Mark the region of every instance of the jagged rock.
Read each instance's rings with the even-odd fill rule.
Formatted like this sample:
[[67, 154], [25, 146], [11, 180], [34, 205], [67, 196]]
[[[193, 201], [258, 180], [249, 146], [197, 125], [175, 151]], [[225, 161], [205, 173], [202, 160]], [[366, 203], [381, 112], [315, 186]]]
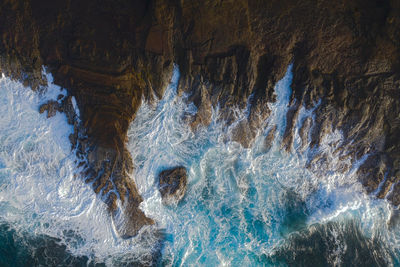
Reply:
[[[62, 112], [66, 115], [68, 123], [72, 125], [73, 125], [76, 120], [76, 113], [72, 103], [72, 96], [68, 96], [64, 98], [64, 96], [60, 94], [57, 98], [58, 101], [52, 100], [50, 100], [44, 104], [42, 104], [39, 108], [39, 113], [43, 114], [46, 110], [47, 112], [47, 118], [49, 118], [55, 116], [57, 111]], [[57, 102], [61, 100], [61, 103]]]
[[[89, 152], [84, 151], [83, 154], [87, 156], [87, 162], [84, 166], [86, 170], [84, 175], [86, 178], [86, 182], [91, 184], [95, 193], [98, 194], [107, 205], [112, 217], [116, 231], [121, 238], [129, 238], [136, 235], [143, 226], [155, 224], [153, 220], [147, 217], [139, 207], [143, 199], [140, 195], [133, 180], [128, 176], [133, 170], [132, 160], [128, 151], [124, 148], [120, 151], [115, 151], [112, 147], [94, 146], [90, 146]], [[79, 138], [77, 142], [82, 142]]]
[[72, 125], [73, 125], [76, 120], [76, 117], [77, 115], [73, 106], [72, 101], [72, 96], [67, 96], [62, 100], [60, 108], [65, 114], [67, 118], [68, 123]]
[[246, 121], [245, 119], [238, 122], [231, 131], [231, 136], [232, 140], [237, 142], [241, 144], [242, 146], [246, 148], [250, 147], [256, 135], [255, 131], [251, 128], [247, 120]]
[[380, 183], [384, 180], [386, 165], [382, 158], [382, 155], [376, 154], [377, 155], [372, 155], [368, 157], [358, 170], [359, 179], [364, 186], [367, 191], [371, 192], [377, 189]]
[[263, 147], [265, 151], [269, 151], [273, 144], [274, 138], [275, 140], [275, 135], [277, 127], [275, 124], [268, 132], [268, 133], [264, 140], [264, 147]]
[[159, 190], [161, 194], [164, 203], [169, 205], [172, 204], [176, 204], [181, 201], [184, 196], [186, 191], [187, 181], [187, 173], [186, 168], [182, 167], [177, 167], [162, 171], [159, 175]]
[[311, 117], [307, 117], [303, 122], [299, 131], [299, 133], [301, 140], [301, 150], [304, 151], [309, 142], [308, 139], [308, 134], [310, 131], [312, 124], [312, 119]]
[[57, 111], [61, 111], [61, 109], [60, 105], [57, 101], [51, 100], [50, 99], [47, 103], [43, 104], [39, 107], [39, 111], [41, 114], [47, 111], [47, 118], [51, 118], [51, 117], [55, 116]]

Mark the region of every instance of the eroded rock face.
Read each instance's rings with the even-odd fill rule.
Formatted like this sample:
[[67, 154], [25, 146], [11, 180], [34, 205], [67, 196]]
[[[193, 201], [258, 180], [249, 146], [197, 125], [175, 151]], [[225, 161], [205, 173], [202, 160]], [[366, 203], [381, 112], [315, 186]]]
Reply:
[[186, 168], [182, 167], [177, 167], [162, 171], [159, 175], [159, 190], [163, 199], [163, 203], [168, 205], [175, 204], [182, 200], [185, 194], [187, 185], [187, 173]]
[[[143, 99], [150, 101], [155, 97], [161, 97], [172, 73], [173, 61], [179, 65], [181, 75], [178, 91], [189, 95], [188, 100], [197, 106], [198, 112], [192, 120], [192, 129], [210, 123], [211, 108], [219, 105], [221, 109], [221, 120], [230, 126], [235, 120], [234, 108], [249, 109], [248, 115], [233, 131], [233, 139], [248, 147], [270, 113], [267, 103], [275, 101], [274, 84], [283, 77], [289, 64], [293, 63], [292, 94], [282, 146], [286, 150], [292, 150], [294, 130], [301, 108], [314, 109], [312, 116], [304, 120], [300, 133], [304, 146], [319, 146], [325, 135], [338, 129], [343, 132], [342, 148], [354, 161], [368, 154], [374, 156], [360, 168], [359, 178], [369, 193], [379, 188], [378, 197], [388, 197], [395, 205], [400, 204], [400, 122], [400, 2], [395, 0], [358, 0], [352, 1], [302, 0], [274, 1], [250, 0], [221, 1], [207, 0], [201, 2], [160, 0], [144, 1], [97, 1], [5, 0], [0, 5], [0, 67], [2, 72], [38, 90], [47, 83], [41, 73], [43, 64], [53, 74], [55, 83], [68, 89], [69, 97], [74, 96], [81, 112], [80, 123], [75, 120], [75, 132], [71, 137], [85, 171], [83, 175], [109, 206], [111, 214], [125, 214], [121, 229], [122, 236], [133, 236], [142, 225], [154, 223], [137, 208], [142, 200], [130, 175], [132, 171], [131, 158], [125, 146], [128, 127]], [[325, 155], [315, 155], [319, 160]], [[267, 137], [266, 149], [270, 142]]]

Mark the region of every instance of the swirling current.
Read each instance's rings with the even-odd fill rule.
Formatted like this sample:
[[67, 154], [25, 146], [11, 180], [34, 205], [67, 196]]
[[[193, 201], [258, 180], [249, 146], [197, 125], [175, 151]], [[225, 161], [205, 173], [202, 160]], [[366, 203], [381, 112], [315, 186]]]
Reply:
[[[271, 114], [250, 148], [245, 148], [230, 139], [235, 124], [247, 118], [247, 110], [231, 110], [237, 121], [228, 127], [224, 122], [217, 106], [212, 112], [211, 124], [191, 131], [188, 118], [196, 113], [196, 106], [187, 103], [186, 96], [177, 94], [176, 89], [179, 78], [179, 71], [177, 66], [163, 98], [154, 104], [143, 102], [128, 132], [130, 150], [135, 168], [132, 175], [144, 200], [141, 205], [143, 211], [156, 221], [156, 225], [143, 228], [137, 237], [129, 239], [120, 239], [114, 229], [105, 205], [80, 177], [68, 136], [73, 130], [64, 115], [59, 113], [50, 119], [38, 112], [39, 105], [66, 92], [52, 83], [51, 75], [46, 75], [50, 85], [45, 91], [35, 92], [4, 76], [0, 80], [0, 266], [125, 266], [131, 264], [149, 264], [148, 259], [154, 256], [154, 244], [161, 241], [162, 245], [156, 264], [164, 266], [399, 266], [400, 231], [396, 223], [388, 223], [391, 215], [396, 213], [387, 201], [365, 194], [355, 175], [358, 167], [364, 158], [352, 162], [341, 160], [335, 149], [341, 145], [341, 133], [337, 131], [329, 133], [319, 148], [307, 149], [308, 144], [303, 144], [298, 132], [304, 120], [312, 116], [312, 110], [302, 109], [296, 126], [294, 149], [289, 153], [280, 148], [291, 91], [291, 65], [286, 75], [275, 87], [277, 101], [269, 105]], [[163, 206], [157, 186], [157, 176], [160, 171], [180, 164], [188, 170], [187, 194], [179, 205]], [[305, 168], [312, 153], [323, 153], [329, 157], [329, 164]], [[275, 125], [277, 130], [271, 148], [265, 144], [265, 138]], [[337, 167], [344, 164], [351, 166], [346, 173], [338, 172]]]

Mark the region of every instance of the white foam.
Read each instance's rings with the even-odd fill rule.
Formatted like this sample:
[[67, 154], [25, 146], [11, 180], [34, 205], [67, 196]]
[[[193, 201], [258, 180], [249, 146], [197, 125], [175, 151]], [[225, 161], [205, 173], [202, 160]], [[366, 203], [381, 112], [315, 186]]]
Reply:
[[[226, 134], [230, 132], [217, 121], [220, 116], [218, 106], [212, 113], [212, 121], [210, 126], [201, 128], [193, 133], [184, 119], [185, 114], [196, 112], [196, 108], [190, 107], [175, 93], [178, 70], [174, 70], [174, 83], [166, 91], [165, 97], [154, 107], [144, 104], [140, 109], [128, 132], [130, 149], [136, 169], [134, 178], [144, 199], [142, 207], [146, 214], [156, 220], [160, 227], [164, 227], [172, 240], [166, 243], [164, 251], [165, 261], [174, 266], [197, 265], [205, 266], [216, 265], [255, 265], [259, 256], [270, 253], [273, 249], [281, 244], [284, 238], [280, 233], [285, 217], [285, 203], [284, 192], [290, 190], [298, 194], [298, 201], [303, 201], [310, 213], [307, 224], [352, 218], [361, 221], [362, 230], [368, 237], [384, 230], [384, 240], [391, 244], [398, 239], [398, 232], [388, 231], [386, 224], [387, 215], [390, 210], [388, 203], [383, 200], [376, 200], [364, 194], [355, 176], [355, 172], [359, 163], [354, 164], [346, 174], [339, 173], [338, 168], [344, 163], [339, 160], [340, 153], [336, 149], [341, 145], [342, 135], [338, 130], [327, 135], [318, 150], [288, 154], [280, 150], [280, 143], [286, 124], [286, 114], [290, 97], [291, 65], [285, 76], [276, 86], [277, 101], [270, 105], [271, 115], [268, 119], [269, 127], [277, 124], [278, 134], [269, 153], [260, 153], [265, 133], [259, 135], [251, 148], [245, 149], [235, 142], [230, 141]], [[186, 166], [189, 173], [187, 193], [182, 203], [175, 207], [166, 207], [162, 205], [161, 198], [156, 186], [158, 173], [165, 168], [178, 165]], [[316, 176], [305, 168], [307, 156], [312, 153], [324, 153], [329, 159], [322, 176]], [[316, 103], [313, 109], [300, 112], [299, 120], [303, 121], [320, 103]], [[238, 120], [246, 116], [246, 111], [235, 110]], [[296, 135], [302, 123], [297, 122]], [[338, 246], [338, 251], [345, 248]]]
[[[347, 173], [341, 174], [336, 171], [341, 163], [337, 149], [342, 138], [340, 132], [332, 132], [325, 137], [321, 147], [316, 150], [290, 154], [280, 150], [280, 142], [284, 129], [290, 94], [291, 71], [290, 67], [285, 77], [276, 87], [277, 102], [270, 105], [272, 114], [268, 120], [270, 125], [277, 125], [278, 135], [269, 151], [265, 152], [261, 149], [267, 129], [259, 135], [251, 148], [245, 149], [229, 139], [229, 131], [219, 122], [220, 116], [218, 107], [213, 110], [211, 125], [191, 132], [184, 116], [197, 112], [193, 105], [188, 105], [175, 93], [180, 71], [176, 67], [171, 86], [167, 89], [164, 98], [155, 105], [143, 104], [129, 130], [129, 147], [135, 166], [134, 178], [144, 199], [142, 207], [146, 214], [156, 220], [158, 227], [165, 228], [167, 239], [163, 252], [164, 264], [184, 266], [189, 265], [212, 266], [251, 265], [261, 264], [258, 259], [283, 243], [284, 238], [281, 234], [285, 221], [286, 192], [297, 192], [297, 202], [304, 202], [309, 214], [306, 224], [353, 218], [359, 220], [364, 234], [371, 236], [380, 234], [385, 242], [394, 251], [399, 250], [399, 228], [389, 231], [386, 224], [391, 208], [385, 200], [376, 200], [363, 193], [360, 184], [356, 181], [355, 172], [362, 160], [353, 164]], [[3, 76], [0, 80], [0, 196], [0, 219], [14, 225], [18, 231], [30, 231], [34, 234], [44, 234], [60, 238], [74, 255], [85, 255], [97, 261], [103, 261], [112, 266], [116, 259], [138, 259], [150, 254], [154, 241], [149, 228], [145, 228], [137, 238], [122, 240], [114, 233], [111, 221], [104, 203], [97, 198], [90, 186], [73, 176], [77, 172], [67, 136], [73, 131], [63, 114], [47, 119], [45, 114], [38, 114], [39, 105], [50, 99], [55, 99], [60, 92], [60, 87], [50, 85], [46, 94], [40, 95]], [[187, 195], [181, 204], [169, 207], [163, 206], [156, 184], [157, 174], [164, 168], [183, 164], [189, 171]], [[304, 168], [309, 153], [325, 153], [330, 159], [322, 176], [316, 176]], [[65, 233], [72, 229], [80, 238], [71, 243]], [[246, 117], [246, 111], [236, 109], [238, 120]], [[299, 120], [312, 115], [310, 111], [303, 110]]]
[[[75, 162], [75, 156], [71, 151], [68, 136], [73, 130], [72, 126], [68, 124], [65, 114], [57, 113], [54, 117], [47, 119], [45, 114], [39, 114], [39, 105], [51, 99], [55, 100], [60, 93], [67, 93], [51, 83], [44, 93], [37, 93], [2, 75], [0, 82], [0, 111], [2, 115], [0, 119], [0, 221], [9, 223], [19, 232], [30, 233], [34, 235], [43, 234], [61, 239], [71, 253], [75, 255], [84, 255], [96, 261], [106, 261], [111, 265], [114, 258], [126, 256], [132, 258], [146, 256], [151, 252], [144, 242], [138, 243], [136, 238], [129, 240], [122, 240], [114, 233], [106, 205], [98, 199], [89, 185], [84, 184], [83, 180], [75, 176], [78, 171]], [[70, 236], [69, 231], [74, 231], [75, 238]], [[47, 75], [48, 82], [52, 80], [51, 76]]]
[[292, 64], [290, 64], [287, 71], [285, 76], [279, 81], [277, 83], [275, 86], [276, 102], [274, 103], [268, 103], [269, 106], [272, 112], [270, 117], [268, 120], [270, 125], [277, 125], [277, 132], [281, 138], [285, 130], [286, 124], [286, 114], [289, 108], [289, 104], [290, 96], [292, 92], [290, 87], [292, 80]]

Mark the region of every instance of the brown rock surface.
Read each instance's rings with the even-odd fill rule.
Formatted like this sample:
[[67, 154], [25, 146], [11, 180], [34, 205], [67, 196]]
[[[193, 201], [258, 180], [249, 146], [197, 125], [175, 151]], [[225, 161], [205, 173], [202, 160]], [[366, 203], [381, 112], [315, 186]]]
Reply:
[[53, 100], [49, 100], [47, 103], [43, 104], [39, 107], [39, 112], [41, 113], [45, 113], [43, 112], [47, 111], [47, 118], [49, 118], [55, 116], [57, 111], [60, 111], [60, 106], [58, 102]]
[[[369, 152], [379, 164], [365, 163], [360, 172], [360, 179], [369, 191], [374, 191], [381, 184], [379, 198], [388, 195], [395, 205], [399, 204], [400, 138], [400, 3], [395, 0], [370, 0], [340, 1], [318, 0], [272, 0], [179, 1], [162, 0], [144, 1], [97, 1], [5, 0], [0, 5], [0, 67], [2, 72], [37, 89], [46, 84], [41, 72], [44, 64], [53, 75], [55, 83], [68, 89], [70, 96], [75, 96], [81, 113], [81, 124], [76, 125], [75, 140], [79, 156], [85, 164], [85, 174], [96, 192], [101, 195], [113, 214], [121, 210], [132, 224], [121, 230], [123, 236], [135, 235], [142, 225], [154, 223], [138, 209], [141, 199], [134, 182], [129, 176], [132, 171], [131, 158], [125, 146], [127, 130], [143, 98], [147, 100], [162, 96], [171, 74], [174, 62], [178, 63], [181, 74], [179, 93], [187, 92], [199, 111], [193, 121], [193, 126], [208, 124], [211, 107], [220, 105], [223, 117], [228, 125], [235, 120], [233, 109], [249, 107], [248, 117], [235, 131], [236, 140], [247, 146], [270, 112], [266, 103], [274, 101], [274, 85], [284, 74], [289, 64], [293, 63], [292, 94], [283, 144], [288, 151], [292, 148], [294, 127], [301, 107], [311, 108], [320, 103], [313, 112], [315, 120], [307, 120], [302, 133], [303, 142], [309, 138], [315, 147], [329, 131], [337, 129], [343, 132], [344, 138], [342, 146], [358, 159]], [[121, 208], [116, 204], [118, 196], [121, 200]]]
[[169, 205], [170, 204], [177, 204], [184, 196], [186, 191], [187, 181], [187, 170], [183, 167], [177, 167], [169, 169], [162, 171], [159, 175], [159, 190], [161, 194], [164, 203]]

